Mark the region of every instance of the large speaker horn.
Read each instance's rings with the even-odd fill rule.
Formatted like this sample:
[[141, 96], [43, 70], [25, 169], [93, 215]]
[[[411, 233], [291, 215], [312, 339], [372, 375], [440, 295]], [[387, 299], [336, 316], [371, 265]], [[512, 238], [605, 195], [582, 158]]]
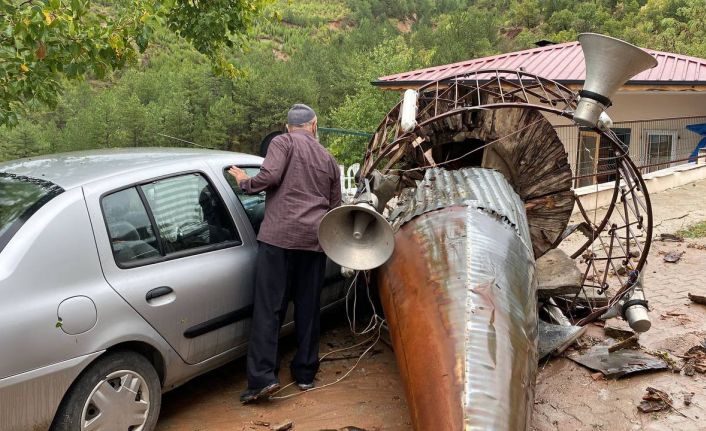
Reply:
[[318, 230], [319, 242], [328, 257], [341, 266], [357, 270], [366, 270], [378, 267], [385, 263], [391, 255], [394, 249], [394, 234], [387, 220], [370, 205], [363, 203], [352, 205], [345, 205], [331, 210], [323, 218]]
[[656, 59], [642, 49], [621, 40], [610, 37], [592, 33], [585, 33], [578, 36], [584, 55], [586, 70], [586, 77], [583, 89], [579, 93], [581, 97], [574, 115], [574, 119], [578, 124], [590, 127], [596, 127], [600, 114], [612, 104], [611, 98], [623, 84], [635, 75], [657, 65]]

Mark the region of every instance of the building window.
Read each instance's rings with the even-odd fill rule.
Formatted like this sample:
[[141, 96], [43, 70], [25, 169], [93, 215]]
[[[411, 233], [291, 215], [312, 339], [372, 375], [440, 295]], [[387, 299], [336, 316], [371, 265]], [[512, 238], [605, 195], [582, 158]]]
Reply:
[[675, 159], [677, 135], [675, 131], [647, 131], [647, 172], [652, 172], [657, 170], [664, 169], [671, 166], [671, 160]]
[[[610, 140], [602, 138], [600, 135], [588, 129], [579, 130], [579, 141], [577, 159], [577, 173], [578, 177], [575, 186], [580, 187], [607, 182], [614, 181], [616, 177], [615, 172], [616, 167], [614, 151]], [[619, 128], [617, 129], [612, 129], [616, 134], [622, 145], [624, 151], [629, 152], [631, 128]]]

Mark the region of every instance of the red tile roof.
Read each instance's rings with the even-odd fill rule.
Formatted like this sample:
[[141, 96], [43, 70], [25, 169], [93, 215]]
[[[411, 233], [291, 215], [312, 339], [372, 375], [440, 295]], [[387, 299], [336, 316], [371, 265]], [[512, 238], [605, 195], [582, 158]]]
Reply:
[[[468, 73], [484, 69], [503, 69], [520, 70], [567, 84], [584, 82], [585, 70], [583, 52], [578, 42], [570, 42], [492, 56], [380, 77], [374, 84], [381, 86], [415, 86], [428, 82], [459, 74]], [[694, 57], [645, 49], [658, 60], [658, 64], [655, 68], [642, 72], [629, 81], [627, 85], [634, 84], [693, 85], [706, 84], [706, 60]]]

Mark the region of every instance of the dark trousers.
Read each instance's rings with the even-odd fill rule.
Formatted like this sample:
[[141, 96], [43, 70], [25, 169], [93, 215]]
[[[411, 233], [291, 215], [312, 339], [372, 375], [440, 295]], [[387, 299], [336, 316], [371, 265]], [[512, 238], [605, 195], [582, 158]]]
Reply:
[[278, 342], [280, 329], [285, 317], [289, 300], [294, 301], [294, 318], [297, 341], [297, 350], [290, 367], [293, 378], [300, 383], [312, 383], [319, 367], [320, 311], [320, 297], [325, 275], [326, 255], [321, 252], [286, 249], [260, 242], [257, 259], [253, 314], [247, 361], [248, 388], [262, 388], [278, 380], [279, 362]]

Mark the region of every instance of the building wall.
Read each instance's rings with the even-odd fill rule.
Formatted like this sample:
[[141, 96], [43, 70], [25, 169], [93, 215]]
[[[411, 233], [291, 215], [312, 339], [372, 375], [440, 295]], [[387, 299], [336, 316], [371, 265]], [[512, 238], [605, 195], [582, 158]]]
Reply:
[[[678, 160], [688, 157], [702, 137], [686, 129], [686, 125], [693, 124], [706, 123], [706, 93], [679, 93], [633, 92], [614, 95], [614, 105], [608, 111], [614, 123], [613, 128], [624, 139], [629, 148], [629, 154], [638, 166], [654, 165], [667, 159]], [[595, 160], [603, 156], [597, 149], [592, 155], [586, 148], [592, 149], [597, 144], [597, 140], [591, 137], [592, 133], [584, 131], [560, 117], [546, 116], [556, 127], [557, 133], [566, 147], [569, 160], [575, 175], [580, 175], [593, 170], [604, 170], [609, 168], [608, 162]], [[643, 173], [668, 167], [677, 163], [668, 163], [644, 168]], [[576, 185], [584, 185], [588, 182], [610, 180], [606, 177], [579, 180]], [[583, 148], [580, 155], [578, 147]]]
[[681, 117], [706, 116], [706, 93], [700, 92], [653, 92], [627, 92], [619, 93], [613, 97], [613, 106], [607, 110], [613, 121], [629, 121]]

